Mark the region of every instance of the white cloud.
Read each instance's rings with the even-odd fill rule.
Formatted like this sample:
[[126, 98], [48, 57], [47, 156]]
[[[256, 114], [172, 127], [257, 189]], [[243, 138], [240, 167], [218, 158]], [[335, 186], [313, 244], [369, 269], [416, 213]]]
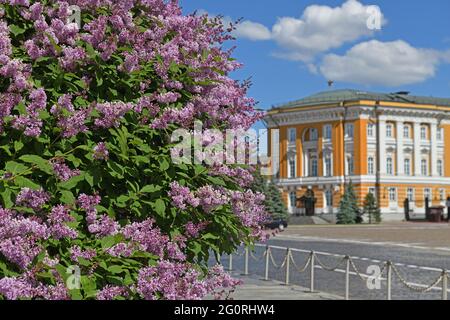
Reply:
[[[272, 37], [284, 51], [280, 53], [276, 53], [278, 57], [294, 60], [298, 60], [308, 62], [314, 59], [317, 54], [322, 53], [334, 48], [339, 48], [345, 43], [354, 41], [362, 37], [371, 35], [375, 32], [368, 27], [368, 23], [373, 13], [373, 6], [366, 6], [355, 0], [348, 0], [342, 6], [333, 8], [328, 6], [314, 5], [307, 7], [300, 18], [286, 17], [279, 18], [278, 22], [272, 27]], [[385, 24], [386, 20], [379, 9], [381, 26]]]
[[260, 41], [267, 40], [271, 39], [271, 31], [267, 27], [262, 24], [246, 20], [247, 21], [243, 21], [237, 25], [236, 30], [232, 34], [238, 38], [245, 38], [254, 41]]
[[438, 65], [448, 59], [448, 53], [445, 53], [429, 49], [415, 48], [406, 42], [401, 40], [390, 42], [382, 42], [374, 40], [357, 44], [342, 56], [334, 54], [329, 54], [325, 56], [320, 66], [320, 72], [329, 80], [369, 85], [398, 86], [419, 83], [431, 78], [435, 75]]

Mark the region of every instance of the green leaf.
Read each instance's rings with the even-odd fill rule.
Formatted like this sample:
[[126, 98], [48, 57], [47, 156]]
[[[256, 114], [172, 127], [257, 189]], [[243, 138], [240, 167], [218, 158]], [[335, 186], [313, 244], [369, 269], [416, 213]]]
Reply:
[[24, 155], [19, 158], [19, 159], [24, 162], [29, 163], [36, 166], [37, 167], [42, 171], [48, 174], [53, 174], [53, 170], [51, 164], [46, 160], [39, 156], [35, 155]]
[[63, 190], [61, 192], [61, 196], [60, 201], [65, 204], [71, 204], [75, 202], [75, 198], [71, 191]]
[[29, 179], [25, 177], [21, 176], [17, 176], [14, 180], [16, 184], [17, 185], [22, 188], [29, 188], [35, 190], [39, 190], [41, 186], [40, 185], [35, 183]]
[[80, 175], [72, 177], [71, 179], [65, 182], [60, 183], [59, 186], [64, 189], [69, 190], [70, 190], [76, 186], [78, 185], [78, 183], [84, 180], [85, 180], [84, 173], [84, 172], [80, 174]]
[[154, 193], [161, 190], [162, 188], [161, 186], [149, 185], [145, 186], [140, 190], [140, 193]]
[[109, 271], [114, 274], [122, 273], [124, 270], [121, 266], [117, 265], [113, 265], [108, 268], [108, 272]]
[[25, 172], [30, 169], [28, 167], [22, 164], [18, 163], [14, 161], [10, 161], [6, 163], [5, 170], [8, 172], [12, 173], [13, 175], [17, 175], [21, 174]]
[[12, 34], [16, 37], [19, 35], [24, 33], [25, 31], [26, 30], [18, 26], [13, 24], [14, 25], [9, 25], [9, 28]]
[[24, 146], [23, 142], [18, 140], [19, 141], [15, 141], [14, 144], [14, 150], [17, 152], [21, 150]]
[[154, 208], [158, 215], [163, 216], [165, 216], [165, 212], [166, 208], [165, 202], [161, 199], [158, 199], [155, 201]]

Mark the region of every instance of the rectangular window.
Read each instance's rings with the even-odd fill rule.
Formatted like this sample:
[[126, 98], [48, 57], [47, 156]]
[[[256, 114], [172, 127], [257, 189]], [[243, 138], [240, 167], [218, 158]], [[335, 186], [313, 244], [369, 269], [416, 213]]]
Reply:
[[295, 143], [296, 141], [296, 129], [294, 128], [290, 128], [288, 132], [289, 136], [289, 143]]
[[414, 201], [415, 196], [415, 192], [413, 188], [408, 188], [407, 191], [407, 197], [409, 201]]
[[440, 201], [445, 201], [445, 189], [439, 189], [439, 193]]
[[422, 159], [421, 162], [421, 174], [424, 176], [428, 176], [428, 161], [426, 159]]
[[325, 194], [326, 206], [327, 207], [329, 208], [333, 206], [333, 194], [332, 190], [327, 190]]
[[427, 200], [432, 201], [432, 190], [430, 188], [426, 188], [425, 190], [424, 188], [424, 200], [429, 199]]
[[437, 139], [438, 141], [442, 141], [443, 139], [443, 128], [438, 128], [437, 131]]
[[397, 189], [395, 188], [389, 188], [389, 198], [390, 202], [396, 202], [397, 200]]
[[422, 126], [420, 130], [421, 141], [422, 140], [427, 140], [427, 127], [423, 126]]
[[296, 192], [290, 192], [289, 196], [291, 211], [292, 213], [294, 208], [295, 209], [297, 206], [296, 202], [297, 200]]
[[325, 140], [331, 140], [332, 138], [332, 126], [330, 125], [325, 125], [324, 128], [324, 136]]
[[354, 160], [352, 156], [349, 156], [347, 159], [347, 174], [349, 175], [353, 175], [354, 173]]
[[442, 160], [438, 160], [437, 163], [437, 169], [438, 175], [442, 177], [443, 175], [443, 162]]
[[388, 138], [392, 138], [393, 136], [393, 126], [392, 124], [388, 124], [386, 127], [386, 137]]
[[375, 173], [375, 164], [374, 159], [373, 157], [369, 157], [368, 160], [368, 174], [370, 175], [374, 175]]
[[387, 174], [392, 175], [393, 175], [394, 170], [393, 169], [393, 159], [390, 157], [388, 157], [386, 163], [386, 168]]
[[325, 176], [327, 177], [331, 177], [332, 175], [332, 163], [330, 155], [329, 157], [328, 155], [325, 159]]
[[290, 158], [289, 161], [289, 178], [295, 178], [296, 176], [296, 163], [295, 158]]
[[407, 175], [411, 175], [411, 160], [407, 158], [407, 159], [404, 160], [404, 173]]
[[405, 125], [403, 131], [404, 129], [404, 138], [409, 139], [410, 137], [410, 129], [409, 125]]
[[353, 138], [354, 136], [354, 125], [349, 123], [345, 125], [345, 137], [348, 138]]
[[318, 160], [316, 159], [312, 159], [311, 166], [312, 168], [311, 169], [312, 177], [318, 177]]
[[375, 132], [374, 128], [375, 128], [374, 124], [370, 123], [369, 122], [367, 129], [367, 136], [369, 137], [373, 137], [375, 136]]

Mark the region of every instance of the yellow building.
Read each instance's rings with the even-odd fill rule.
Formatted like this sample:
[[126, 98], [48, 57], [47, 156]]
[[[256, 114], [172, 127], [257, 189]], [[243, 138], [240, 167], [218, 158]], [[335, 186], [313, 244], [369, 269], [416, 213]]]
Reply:
[[445, 205], [447, 197], [450, 196], [450, 99], [413, 96], [406, 92], [384, 94], [350, 90], [325, 91], [291, 103], [272, 108], [265, 118], [269, 130], [269, 152], [272, 159], [272, 168], [276, 182], [283, 191], [283, 196], [291, 214], [308, 214], [299, 198], [312, 191], [315, 199], [315, 214], [336, 214], [346, 183], [353, 182], [361, 208], [368, 191], [377, 195], [384, 220], [401, 220], [405, 218], [404, 207], [405, 199], [409, 199], [410, 215], [413, 219], [425, 216], [425, 199], [429, 199], [429, 205]]

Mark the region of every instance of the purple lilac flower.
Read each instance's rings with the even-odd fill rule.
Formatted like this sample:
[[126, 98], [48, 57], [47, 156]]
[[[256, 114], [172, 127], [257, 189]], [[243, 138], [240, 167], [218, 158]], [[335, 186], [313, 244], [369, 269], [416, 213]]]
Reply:
[[169, 197], [170, 196], [172, 200], [172, 204], [176, 207], [183, 210], [187, 208], [187, 204], [193, 207], [198, 207], [200, 203], [200, 199], [196, 198], [189, 188], [181, 186], [178, 182], [175, 181], [170, 184], [171, 191], [170, 189], [169, 193]]
[[94, 249], [83, 250], [78, 246], [74, 246], [69, 249], [71, 255], [71, 259], [75, 262], [78, 262], [78, 258], [80, 258], [80, 257], [90, 261], [91, 260], [98, 255]]
[[109, 152], [104, 142], [100, 142], [94, 147], [93, 152], [93, 158], [97, 160], [108, 160], [109, 158]]
[[51, 162], [52, 166], [55, 173], [59, 180], [63, 181], [67, 181], [71, 179], [72, 177], [80, 175], [81, 171], [76, 169], [74, 170], [71, 169], [65, 164], [63, 159], [57, 159], [52, 161]]
[[16, 203], [18, 206], [22, 206], [37, 210], [41, 209], [50, 199], [50, 194], [41, 189], [42, 190], [33, 190], [29, 188], [22, 188], [16, 199]]

